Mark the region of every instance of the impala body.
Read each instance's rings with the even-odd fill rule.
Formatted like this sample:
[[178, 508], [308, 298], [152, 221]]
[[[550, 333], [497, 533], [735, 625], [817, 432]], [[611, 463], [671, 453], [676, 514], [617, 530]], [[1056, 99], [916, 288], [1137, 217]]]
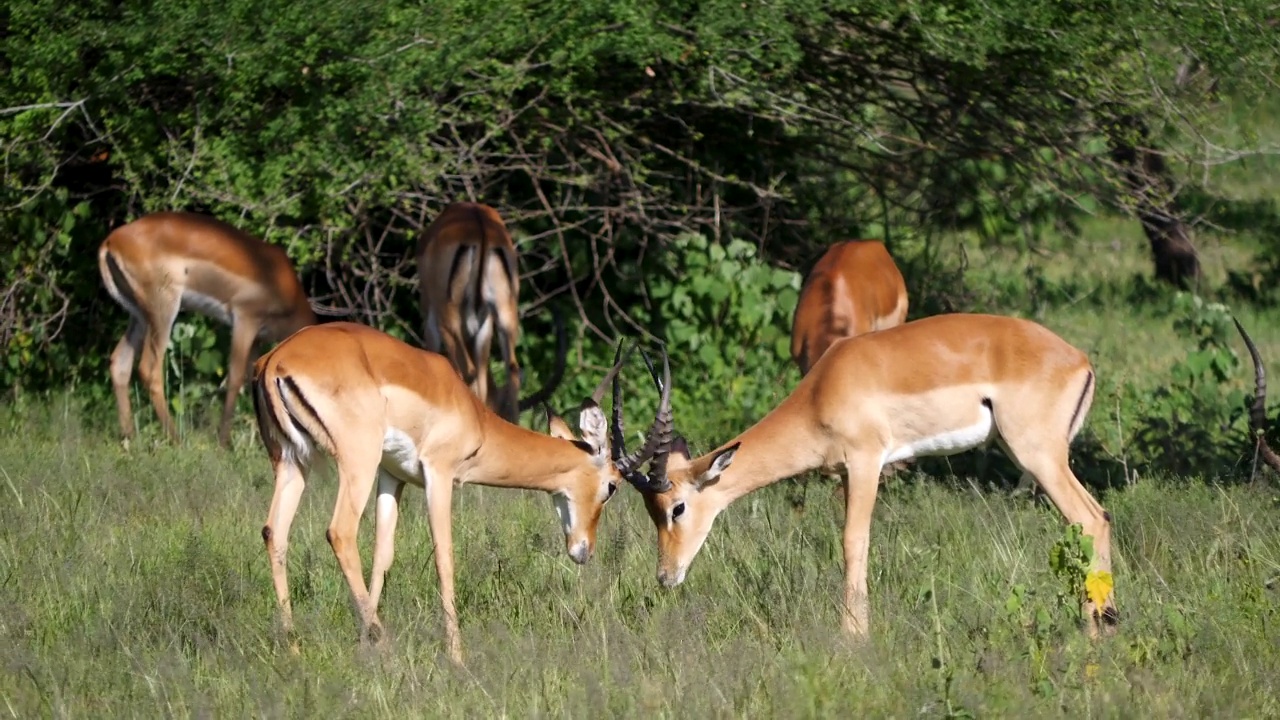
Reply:
[[[461, 645], [454, 603], [451, 510], [453, 487], [466, 483], [539, 490], [550, 494], [564, 533], [567, 552], [575, 562], [585, 563], [592, 554], [600, 512], [627, 471], [646, 458], [621, 455], [621, 445], [612, 449], [598, 399], [610, 377], [616, 378], [621, 359], [580, 411], [581, 439], [574, 438], [562, 420], [551, 417], [552, 437], [519, 427], [496, 415], [468, 389], [445, 357], [412, 347], [372, 328], [350, 323], [330, 323], [301, 330], [260, 359], [255, 368], [254, 397], [260, 432], [275, 473], [276, 488], [262, 534], [270, 560], [283, 626], [290, 631], [292, 623], [286, 568], [288, 533], [317, 450], [331, 455], [336, 461], [339, 490], [327, 537], [349, 586], [364, 638], [378, 639], [382, 634], [377, 609], [386, 571], [391, 563], [400, 496], [406, 483], [424, 488], [446, 623], [446, 641], [450, 657], [461, 663]], [[356, 539], [359, 522], [375, 480], [377, 487], [375, 544], [369, 590], [364, 583]], [[614, 427], [620, 432], [620, 405], [615, 406]]]
[[127, 440], [134, 433], [128, 388], [136, 356], [142, 351], [137, 370], [166, 433], [176, 442], [177, 435], [164, 392], [164, 358], [173, 324], [180, 310], [192, 310], [233, 326], [226, 395], [218, 436], [221, 445], [228, 445], [234, 405], [250, 364], [255, 341], [276, 342], [303, 327], [317, 323], [315, 313], [285, 252], [214, 218], [191, 213], [163, 212], [145, 216], [112, 231], [99, 247], [99, 265], [103, 283], [114, 300], [128, 311], [130, 320], [125, 333], [112, 354], [110, 373], [117, 402], [120, 430]]
[[[491, 206], [460, 201], [447, 206], [419, 237], [416, 252], [426, 348], [446, 356], [475, 394], [505, 419], [515, 422], [520, 411], [534, 406], [551, 396], [563, 370], [564, 350], [563, 340], [554, 378], [534, 397], [520, 400], [521, 371], [515, 354], [519, 336], [519, 277], [515, 247], [501, 216]], [[494, 339], [506, 374], [506, 385], [498, 385], [489, 371], [489, 360]]]
[[855, 240], [837, 243], [831, 246], [812, 269], [802, 288], [793, 319], [791, 353], [802, 374], [806, 375], [832, 344], [840, 339], [894, 327], [905, 322], [908, 310], [908, 296], [903, 276], [882, 242], [869, 240]]
[[[839, 342], [830, 348], [789, 396], [757, 424], [711, 453], [692, 459], [680, 444], [657, 451], [653, 465], [667, 465], [638, 484], [658, 535], [658, 581], [667, 587], [681, 583], [719, 513], [736, 499], [762, 486], [818, 468], [845, 471], [845, 593], [842, 617], [845, 630], [859, 636], [868, 634], [867, 563], [871, 522], [880, 470], [886, 463], [929, 455], [950, 455], [994, 441], [1039, 484], [1070, 523], [1080, 523], [1095, 544], [1094, 570], [1111, 570], [1110, 517], [1072, 474], [1067, 448], [1084, 421], [1094, 395], [1094, 374], [1087, 356], [1039, 324], [1019, 319], [985, 315], [951, 314], [932, 317]], [[1117, 616], [1110, 595], [1102, 607], [1085, 606], [1094, 631], [1098, 622], [1113, 624]]]

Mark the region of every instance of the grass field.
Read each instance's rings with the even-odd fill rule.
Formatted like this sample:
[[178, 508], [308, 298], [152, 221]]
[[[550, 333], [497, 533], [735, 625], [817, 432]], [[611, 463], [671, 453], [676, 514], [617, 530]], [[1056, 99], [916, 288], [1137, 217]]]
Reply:
[[[6, 501], [1, 505], [0, 710], [16, 717], [130, 715], [153, 716], [593, 716], [656, 711], [668, 716], [917, 716], [967, 710], [981, 716], [1058, 713], [1115, 717], [1273, 717], [1280, 713], [1280, 509], [1271, 491], [1176, 480], [1147, 480], [1105, 496], [1115, 522], [1117, 592], [1123, 623], [1117, 636], [1092, 647], [1070, 624], [1075, 601], [1049, 569], [1048, 550], [1063, 532], [1058, 515], [1047, 507], [967, 485], [916, 479], [889, 482], [876, 512], [871, 578], [875, 642], [850, 648], [835, 633], [840, 576], [839, 506], [812, 501], [797, 514], [778, 485], [738, 504], [724, 516], [683, 587], [663, 592], [654, 581], [653, 531], [635, 492], [625, 492], [607, 509], [595, 560], [581, 569], [565, 558], [549, 503], [543, 497], [475, 487], [457, 493], [455, 517], [460, 612], [468, 665], [456, 670], [441, 655], [439, 610], [427, 527], [410, 494], [382, 612], [392, 640], [378, 652], [358, 648], [346, 589], [323, 537], [333, 496], [332, 482], [313, 482], [295, 528], [291, 575], [302, 650], [299, 657], [278, 646], [272, 629], [273, 595], [258, 532], [270, 494], [264, 459], [250, 448], [228, 455], [208, 446], [123, 453], [104, 438], [83, 435], [73, 416], [44, 422], [0, 443]], [[1015, 613], [1007, 609], [1018, 585], [1031, 593]]]
[[[654, 531], [636, 493], [625, 488], [605, 510], [596, 557], [581, 569], [567, 558], [549, 500], [539, 495], [471, 487], [456, 492], [454, 518], [459, 611], [468, 666], [456, 669], [442, 657], [441, 618], [421, 492], [407, 490], [393, 569], [380, 611], [391, 640], [379, 650], [358, 647], [346, 586], [323, 536], [335, 496], [331, 470], [321, 470], [309, 487], [292, 534], [290, 572], [301, 654], [280, 646], [273, 628], [274, 598], [259, 532], [271, 497], [269, 469], [246, 414], [239, 418], [234, 452], [217, 451], [210, 428], [197, 426], [181, 449], [145, 440], [125, 453], [111, 434], [111, 406], [86, 406], [80, 395], [10, 408], [0, 422], [0, 715], [30, 716], [607, 716], [642, 713], [674, 717], [942, 716], [1280, 717], [1280, 503], [1273, 487], [1246, 484], [1247, 456], [1174, 477], [1143, 465], [1126, 441], [1142, 395], [1168, 384], [1168, 371], [1189, 349], [1171, 324], [1168, 297], [1127, 303], [1124, 288], [1150, 267], [1133, 224], [1100, 220], [1085, 227], [1084, 241], [1025, 257], [972, 248], [970, 280], [980, 309], [1035, 317], [1090, 353], [1098, 370], [1099, 392], [1082, 442], [1102, 501], [1114, 518], [1115, 578], [1121, 625], [1117, 636], [1092, 644], [1076, 629], [1075, 590], [1050, 568], [1050, 549], [1065, 536], [1061, 518], [1044, 502], [1014, 496], [960, 462], [887, 480], [876, 511], [871, 552], [872, 642], [852, 647], [837, 633], [842, 512], [825, 481], [781, 483], [737, 502], [720, 520], [682, 587], [663, 591], [655, 581]], [[1280, 311], [1235, 307], [1276, 372], [1280, 365]], [[1248, 252], [1202, 236], [1211, 283], [1248, 261]], [[677, 408], [696, 449], [724, 440], [699, 431], [697, 408]], [[1222, 388], [1246, 389], [1251, 377], [1245, 364]], [[367, 572], [371, 549], [371, 520], [360, 534]], [[1039, 277], [1040, 294], [1025, 291], [1030, 275]]]

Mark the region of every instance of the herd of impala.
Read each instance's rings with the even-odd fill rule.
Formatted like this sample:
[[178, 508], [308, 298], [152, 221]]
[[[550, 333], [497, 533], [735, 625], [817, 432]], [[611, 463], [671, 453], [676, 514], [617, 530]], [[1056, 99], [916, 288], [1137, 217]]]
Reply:
[[[285, 251], [208, 216], [175, 212], [150, 214], [114, 230], [99, 247], [100, 270], [108, 293], [130, 314], [129, 326], [111, 356], [110, 371], [125, 441], [133, 434], [129, 384], [135, 362], [166, 434], [177, 437], [164, 394], [163, 358], [178, 310], [188, 308], [232, 325], [230, 363], [218, 441], [228, 445], [234, 407], [259, 340], [278, 344], [253, 364], [253, 398], [259, 432], [275, 473], [275, 489], [262, 534], [269, 557], [282, 625], [291, 630], [291, 610], [286, 573], [288, 534], [318, 448], [335, 459], [338, 482], [337, 500], [326, 535], [349, 586], [364, 640], [382, 637], [377, 606], [392, 556], [399, 501], [406, 482], [424, 488], [445, 620], [445, 643], [451, 660], [463, 662], [452, 580], [451, 502], [454, 485], [465, 483], [541, 490], [551, 495], [571, 559], [583, 564], [592, 556], [601, 510], [624, 480], [640, 492], [658, 536], [658, 582], [669, 587], [681, 583], [718, 515], [734, 500], [760, 487], [816, 469], [845, 474], [843, 630], [858, 638], [869, 634], [867, 573], [870, 527], [882, 467], [916, 457], [949, 455], [996, 442], [1070, 521], [1094, 539], [1094, 570], [1111, 571], [1110, 516], [1075, 477], [1069, 463], [1069, 445], [1082, 426], [1095, 392], [1095, 375], [1087, 355], [1034, 321], [989, 315], [947, 314], [906, 322], [908, 299], [903, 277], [882, 242], [850, 241], [832, 245], [806, 278], [794, 316], [792, 354], [804, 377], [788, 397], [756, 424], [710, 452], [694, 458], [673, 425], [669, 358], [662, 351], [662, 377], [642, 349], [642, 355], [661, 398], [640, 448], [626, 451], [618, 375], [629, 355], [620, 341], [613, 366], [579, 408], [579, 434], [547, 408], [549, 435], [516, 425], [520, 411], [544, 403], [563, 373], [566, 342], [558, 316], [559, 353], [552, 381], [528, 398], [520, 399], [517, 256], [511, 237], [498, 212], [482, 203], [453, 203], [420, 236], [416, 250], [426, 351], [367, 326], [348, 322], [320, 323]], [[1265, 376], [1256, 346], [1237, 322], [1256, 369], [1252, 423], [1263, 460], [1280, 471], [1280, 459], [1263, 440]], [[375, 543], [369, 587], [365, 583], [355, 537], [376, 478]], [[1117, 616], [1111, 595], [1099, 605], [1083, 600], [1091, 636], [1114, 626]], [[489, 373], [490, 349], [495, 336], [507, 381], [500, 387]], [[599, 402], [612, 386], [612, 414], [607, 420]]]

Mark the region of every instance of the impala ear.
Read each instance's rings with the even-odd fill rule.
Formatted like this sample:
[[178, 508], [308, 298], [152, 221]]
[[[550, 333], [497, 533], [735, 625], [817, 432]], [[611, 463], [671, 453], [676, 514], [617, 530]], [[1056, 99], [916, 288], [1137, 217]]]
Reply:
[[561, 439], [572, 441], [577, 439], [568, 425], [559, 415], [548, 414], [549, 435]]
[[729, 468], [733, 461], [741, 443], [736, 443], [717, 453], [710, 461], [707, 468], [699, 473], [694, 482], [695, 489], [700, 490], [717, 482], [723, 472]]
[[583, 441], [591, 447], [592, 454], [603, 458], [608, 447], [607, 440], [607, 422], [604, 412], [594, 400], [588, 399], [583, 402], [580, 412], [579, 424]]

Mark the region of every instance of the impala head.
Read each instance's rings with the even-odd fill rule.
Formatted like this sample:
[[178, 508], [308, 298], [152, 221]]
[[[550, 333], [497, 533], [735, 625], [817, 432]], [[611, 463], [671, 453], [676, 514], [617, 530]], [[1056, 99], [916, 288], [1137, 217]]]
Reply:
[[[579, 418], [580, 437], [575, 435], [564, 420], [546, 407], [550, 435], [572, 442], [591, 456], [591, 462], [566, 473], [560, 488], [552, 492], [552, 498], [564, 532], [568, 554], [578, 564], [586, 563], [594, 549], [597, 527], [603, 507], [625, 479], [633, 482], [644, 476], [637, 470], [660, 447], [669, 443], [669, 434], [663, 435], [660, 411], [648, 433], [642, 448], [633, 454], [625, 454], [621, 398], [617, 374], [625, 360], [621, 341], [616, 351], [614, 365], [590, 397], [582, 402]], [[612, 423], [607, 422], [599, 403], [611, 382], [613, 389], [613, 412]], [[664, 403], [669, 404], [669, 398], [664, 394]]]
[[[660, 380], [646, 354], [643, 358], [662, 394], [653, 432], [636, 456], [650, 461], [648, 475], [635, 471], [625, 474], [626, 479], [642, 494], [647, 510], [657, 529], [659, 554], [657, 579], [664, 586], [673, 587], [683, 581], [690, 564], [702, 546], [716, 518], [727, 502], [715, 492], [708, 492], [733, 461], [738, 445], [733, 445], [699, 458], [691, 459], [685, 439], [675, 436], [669, 395], [671, 380], [669, 361], [663, 352], [663, 376]], [[614, 444], [622, 445], [620, 436]]]
[[655, 472], [652, 468], [641, 490], [647, 510], [656, 527], [658, 536], [658, 558], [657, 579], [664, 587], [674, 587], [683, 581], [690, 565], [702, 547], [717, 517], [727, 504], [723, 497], [711, 490], [721, 475], [732, 463], [738, 448], [736, 444], [698, 458], [691, 458], [684, 438], [677, 438], [653, 460], [655, 466], [665, 464], [665, 470]]

